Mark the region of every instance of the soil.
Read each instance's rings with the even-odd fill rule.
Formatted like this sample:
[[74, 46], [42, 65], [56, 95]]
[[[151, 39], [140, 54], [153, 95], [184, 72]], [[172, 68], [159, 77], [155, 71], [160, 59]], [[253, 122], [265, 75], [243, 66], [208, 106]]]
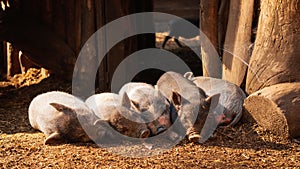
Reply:
[[[197, 143], [190, 143], [185, 139], [174, 147], [158, 155], [141, 158], [132, 158], [115, 155], [100, 147], [93, 143], [64, 144], [52, 146], [44, 145], [45, 138], [44, 134], [33, 129], [30, 125], [28, 119], [28, 107], [32, 98], [41, 93], [54, 90], [71, 92], [71, 83], [58, 80], [50, 76], [41, 69], [29, 69], [26, 74], [16, 76], [10, 80], [0, 82], [0, 168], [107, 168], [300, 168], [300, 148], [299, 144], [293, 142], [274, 135], [258, 126], [255, 122], [249, 122], [245, 120], [241, 120], [236, 126], [225, 128], [217, 128], [212, 137], [203, 144]], [[124, 145], [123, 149], [129, 149], [133, 147]], [[174, 45], [173, 41], [169, 42]]]

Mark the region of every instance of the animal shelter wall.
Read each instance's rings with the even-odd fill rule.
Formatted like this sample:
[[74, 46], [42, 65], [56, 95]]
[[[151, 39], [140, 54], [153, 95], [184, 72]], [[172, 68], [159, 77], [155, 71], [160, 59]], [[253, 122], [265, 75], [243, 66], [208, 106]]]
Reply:
[[[71, 80], [76, 59], [81, 49], [90, 36], [107, 23], [123, 16], [133, 13], [153, 10], [152, 0], [147, 0], [142, 2], [135, 0], [122, 1], [114, 0], [84, 0], [80, 1], [74, 0], [11, 0], [9, 1], [2, 1], [6, 9], [1, 11], [1, 19], [0, 38], [4, 43], [2, 44], [3, 54], [0, 59], [1, 69], [0, 73], [5, 76], [6, 75], [12, 76], [20, 71], [8, 72], [7, 61], [12, 60], [14, 61], [13, 65], [18, 65], [19, 59], [6, 59], [9, 57], [21, 57], [18, 51], [22, 51], [22, 56], [26, 57], [40, 67], [44, 67], [57, 77], [67, 80]], [[125, 39], [111, 49], [103, 60], [99, 68], [98, 79], [98, 83], [101, 90], [108, 90], [112, 74], [117, 65], [127, 56], [137, 50], [148, 47], [153, 47], [155, 42], [154, 35], [140, 35]], [[7, 42], [10, 42], [12, 50], [7, 52]], [[102, 45], [103, 49], [106, 45]]]

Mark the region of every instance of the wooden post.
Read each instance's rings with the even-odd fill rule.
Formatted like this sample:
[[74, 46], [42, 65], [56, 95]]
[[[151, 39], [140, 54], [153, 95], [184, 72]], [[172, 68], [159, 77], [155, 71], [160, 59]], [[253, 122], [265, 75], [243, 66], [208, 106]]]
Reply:
[[5, 77], [7, 69], [6, 66], [7, 64], [5, 63], [7, 63], [5, 58], [6, 56], [6, 54], [4, 52], [4, 47], [3, 42], [0, 42], [0, 80], [1, 80]]
[[229, 14], [230, 0], [223, 0], [219, 2], [218, 17], [218, 44], [219, 48], [218, 50], [221, 57], [223, 55], [223, 51], [224, 45], [226, 34], [228, 22]]
[[223, 79], [231, 82], [239, 86], [241, 86], [244, 81], [246, 75], [246, 71], [248, 66], [247, 64], [250, 58], [249, 51], [249, 47], [251, 43], [252, 18], [254, 10], [254, 0], [231, 0], [230, 7], [229, 19], [228, 24], [224, 46], [223, 57]]
[[[205, 1], [207, 0], [204, 0], [200, 1], [200, 28], [202, 32], [206, 35], [209, 41], [205, 41], [202, 37], [201, 42], [201, 50], [202, 58], [203, 72], [203, 76], [213, 76], [217, 78], [221, 78], [217, 74], [219, 73], [215, 73], [216, 69], [220, 70], [219, 69], [218, 67], [222, 65], [218, 65], [212, 64], [219, 62], [215, 59], [219, 59], [219, 55], [217, 52], [213, 52], [218, 50], [218, 24], [217, 19], [218, 21], [218, 0], [213, 0]], [[208, 45], [210, 44], [214, 45], [212, 46]], [[212, 52], [212, 47], [214, 48]]]
[[76, 1], [75, 4], [75, 9], [74, 13], [75, 21], [75, 28], [73, 36], [75, 36], [75, 53], [78, 54], [82, 46], [80, 45], [82, 45], [81, 38], [82, 26], [81, 21], [82, 23], [82, 17], [81, 19], [82, 12], [81, 1]]
[[21, 71], [19, 59], [19, 50], [16, 50], [11, 43], [7, 43], [6, 48], [7, 46], [7, 74], [7, 78], [13, 77], [16, 74], [21, 73]]
[[[86, 81], [92, 78], [96, 79], [96, 77], [91, 77], [95, 72], [92, 71], [97, 70], [97, 52], [96, 39], [93, 39], [93, 41], [90, 41], [89, 37], [90, 38], [96, 30], [95, 16], [95, 12], [94, 7], [95, 5], [93, 0], [82, 0], [81, 3], [82, 14], [81, 15], [81, 46], [85, 48], [85, 54], [83, 57], [86, 59], [82, 60], [81, 66], [82, 64], [81, 70], [75, 70], [80, 72], [79, 77], [81, 81]], [[94, 92], [93, 89], [90, 89], [89, 86], [79, 86], [83, 89], [87, 89], [86, 93], [89, 89], [92, 92]], [[89, 44], [88, 45], [84, 44], [89, 40]], [[93, 81], [95, 82], [90, 82], [95, 84], [97, 82]], [[86, 84], [89, 85], [89, 83]]]

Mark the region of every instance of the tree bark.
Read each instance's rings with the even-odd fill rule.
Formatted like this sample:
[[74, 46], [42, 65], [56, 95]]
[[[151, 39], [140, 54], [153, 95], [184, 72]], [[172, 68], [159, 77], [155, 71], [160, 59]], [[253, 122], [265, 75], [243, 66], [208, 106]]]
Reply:
[[261, 10], [254, 50], [251, 58], [246, 81], [246, 91], [250, 94], [265, 87], [280, 83], [289, 82], [300, 82], [300, 45], [299, 41], [300, 37], [300, 1], [298, 0], [283, 1], [279, 0], [265, 0], [261, 2]]
[[242, 84], [246, 75], [247, 65], [244, 63], [248, 63], [250, 58], [249, 51], [249, 47], [251, 43], [252, 21], [254, 9], [254, 0], [231, 0], [230, 7], [230, 11], [228, 24], [225, 42], [224, 46], [223, 59], [223, 79], [231, 82], [239, 86]]
[[300, 82], [294, 83], [284, 83], [271, 86], [258, 91], [252, 94], [245, 100], [244, 105], [246, 112], [250, 114], [253, 118], [259, 125], [275, 134], [282, 136], [286, 139], [289, 135], [294, 138], [300, 138], [300, 127], [299, 123], [300, 119]]

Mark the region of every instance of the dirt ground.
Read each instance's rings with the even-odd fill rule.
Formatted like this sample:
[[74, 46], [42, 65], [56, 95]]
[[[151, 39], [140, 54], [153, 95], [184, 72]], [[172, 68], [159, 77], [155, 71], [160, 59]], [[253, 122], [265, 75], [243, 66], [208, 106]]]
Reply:
[[[77, 144], [65, 144], [54, 146], [50, 146], [44, 145], [45, 136], [40, 132], [33, 129], [30, 125], [28, 119], [28, 107], [32, 98], [41, 93], [49, 91], [56, 90], [71, 92], [71, 83], [66, 83], [50, 77], [46, 78], [49, 75], [40, 69], [30, 69], [26, 74], [17, 76], [10, 81], [0, 82], [0, 168], [103, 168], [300, 168], [300, 146], [290, 140], [285, 140], [270, 133], [264, 130], [255, 124], [243, 120], [233, 127], [229, 128], [218, 128], [215, 132], [214, 136], [204, 143], [200, 144], [190, 143], [184, 140], [174, 147], [161, 154], [149, 157], [141, 158], [133, 158], [118, 156], [109, 152], [93, 143]], [[131, 149], [127, 145], [123, 149]], [[170, 45], [175, 45], [172, 41]]]

